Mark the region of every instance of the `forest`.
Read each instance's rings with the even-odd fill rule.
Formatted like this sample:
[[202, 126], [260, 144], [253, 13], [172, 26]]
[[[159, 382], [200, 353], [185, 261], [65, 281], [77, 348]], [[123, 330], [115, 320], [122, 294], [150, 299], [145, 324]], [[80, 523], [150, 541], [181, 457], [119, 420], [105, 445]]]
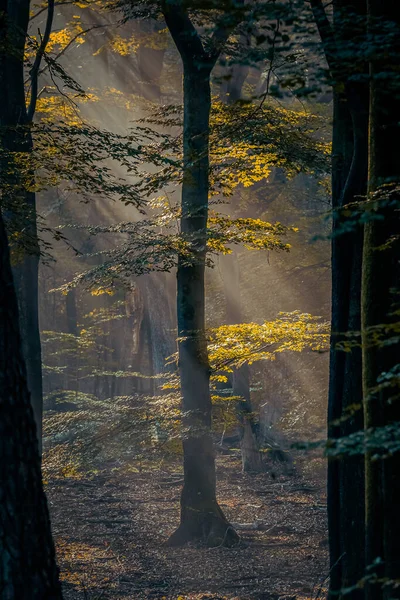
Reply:
[[400, 2], [393, 0], [0, 0], [0, 600], [400, 600]]

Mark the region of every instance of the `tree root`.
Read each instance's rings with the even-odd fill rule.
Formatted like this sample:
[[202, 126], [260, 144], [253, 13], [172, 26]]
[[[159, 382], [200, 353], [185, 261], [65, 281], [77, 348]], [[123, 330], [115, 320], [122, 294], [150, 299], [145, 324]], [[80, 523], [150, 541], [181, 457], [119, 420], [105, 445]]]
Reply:
[[197, 513], [195, 517], [191, 517], [183, 519], [179, 527], [170, 537], [167, 542], [167, 546], [174, 547], [182, 546], [190, 542], [199, 542], [210, 548], [221, 547], [225, 547], [230, 548], [238, 545], [240, 541], [239, 536], [232, 525], [227, 521], [219, 507], [218, 511]]

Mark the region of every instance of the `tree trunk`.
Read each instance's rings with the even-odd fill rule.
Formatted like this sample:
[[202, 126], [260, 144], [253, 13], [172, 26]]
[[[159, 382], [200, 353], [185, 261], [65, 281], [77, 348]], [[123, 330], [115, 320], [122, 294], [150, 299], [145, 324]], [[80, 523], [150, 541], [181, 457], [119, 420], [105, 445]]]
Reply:
[[[26, 190], [27, 181], [21, 181], [17, 170], [9, 169], [13, 161], [12, 152], [32, 152], [32, 141], [25, 102], [23, 53], [29, 14], [29, 0], [8, 1], [2, 0], [1, 5], [7, 21], [4, 26], [4, 33], [11, 45], [2, 52], [3, 67], [2, 72], [0, 99], [2, 111], [2, 124], [9, 128], [2, 132], [3, 147], [9, 152], [8, 158], [4, 158], [9, 165], [2, 171], [12, 192], [12, 201], [18, 213], [18, 217], [27, 222], [24, 227], [20, 226], [28, 244], [21, 262], [15, 269], [15, 286], [19, 304], [20, 324], [23, 343], [22, 347], [26, 364], [28, 386], [31, 394], [31, 401], [35, 419], [40, 452], [42, 433], [42, 408], [43, 404], [41, 350], [38, 309], [38, 287], [39, 247], [36, 222], [36, 201], [35, 194]], [[8, 191], [3, 190], [3, 198], [7, 197]]]
[[75, 336], [78, 336], [78, 320], [77, 313], [76, 294], [76, 290], [77, 289], [73, 288], [68, 291], [65, 297], [65, 306], [67, 326], [67, 332]]
[[39, 321], [39, 246], [36, 225], [36, 207], [35, 194], [28, 192], [26, 195], [31, 211], [29, 227], [32, 238], [37, 248], [35, 252], [25, 253], [20, 264], [16, 265], [13, 269], [14, 278], [19, 310], [20, 326], [22, 341], [22, 348], [27, 370], [27, 381], [35, 420], [40, 454], [42, 449], [43, 388], [42, 383], [42, 363]]
[[[240, 425], [240, 437], [243, 472], [256, 473], [264, 471], [264, 466], [259, 445], [251, 401], [250, 386], [250, 368], [246, 364], [238, 369], [234, 367], [232, 378], [233, 395], [241, 398], [237, 405], [237, 413]], [[228, 324], [237, 324], [243, 322], [240, 293], [240, 275], [237, 251], [233, 250], [232, 254], [222, 257], [222, 263], [225, 267], [224, 277], [225, 299], [227, 307], [226, 314]], [[221, 86], [221, 95], [227, 104], [233, 104], [241, 99], [243, 86], [249, 71], [248, 65], [234, 64], [229, 71], [229, 77]], [[240, 38], [242, 44], [250, 43], [247, 35], [241, 34]], [[234, 289], [236, 294], [231, 294]]]
[[191, 257], [179, 256], [177, 276], [177, 304], [179, 347], [179, 366], [181, 382], [183, 420], [184, 482], [181, 498], [181, 524], [168, 542], [172, 545], [182, 544], [197, 538], [211, 546], [224, 545], [228, 546], [237, 542], [238, 536], [221, 511], [216, 498], [215, 456], [211, 434], [211, 400], [209, 386], [210, 373], [205, 332], [205, 289], [204, 282], [207, 234], [209, 157], [208, 153], [209, 119], [211, 105], [210, 82], [211, 67], [184, 62], [184, 176], [183, 181], [181, 231], [191, 250]]
[[[347, 353], [336, 346], [346, 342], [346, 335], [354, 336], [360, 329], [361, 265], [362, 255], [362, 233], [359, 228], [351, 233], [337, 233], [343, 222], [340, 216], [334, 218], [332, 245], [332, 326], [328, 418], [328, 439], [334, 440], [363, 429], [361, 370], [361, 349], [356, 346]], [[334, 596], [343, 588], [354, 584], [363, 576], [364, 528], [364, 477], [362, 457], [343, 456], [328, 460], [328, 518], [330, 537], [330, 560], [331, 564], [330, 591]], [[334, 209], [356, 200], [356, 196], [365, 193], [366, 178], [364, 172], [366, 165], [366, 155], [363, 159], [356, 157], [357, 149], [353, 149], [352, 164], [344, 188], [338, 197], [338, 188], [349, 158], [348, 151], [351, 146], [366, 144], [367, 120], [362, 130], [358, 131], [348, 122], [351, 115], [348, 104], [341, 98], [336, 97], [334, 122], [336, 141], [334, 145], [334, 161], [343, 161], [341, 166], [334, 163], [333, 200]], [[354, 145], [346, 137], [347, 131], [353, 131]]]
[[[318, 0], [312, 0], [311, 3], [324, 47], [332, 78], [335, 80], [334, 97], [332, 171], [332, 207], [334, 211], [332, 241], [332, 323], [328, 412], [328, 439], [334, 440], [363, 429], [362, 395], [362, 371], [361, 350], [358, 343], [348, 352], [339, 349], [338, 344], [356, 336], [360, 329], [362, 243], [363, 233], [361, 225], [346, 234], [342, 229], [346, 219], [342, 209], [348, 204], [357, 202], [366, 195], [368, 150], [368, 85], [362, 80], [366, 75], [365, 65], [349, 58], [343, 48], [354, 42], [355, 26], [358, 35], [365, 33], [366, 1], [335, 0], [333, 26], [328, 22], [322, 2]], [[330, 553], [330, 577], [329, 596], [333, 599], [345, 588], [356, 584], [364, 574], [364, 467], [362, 457], [351, 457], [345, 454], [339, 458], [328, 458], [328, 518]], [[353, 592], [353, 598], [359, 597], [363, 593], [361, 589]]]
[[[251, 402], [250, 385], [250, 367], [246, 364], [239, 368], [233, 368], [232, 379], [232, 390], [233, 396], [237, 396], [241, 399], [237, 403], [237, 407], [236, 411], [240, 427], [240, 437], [242, 460], [242, 468], [243, 472], [255, 473], [265, 471], [259, 446], [253, 410]], [[243, 322], [243, 318], [240, 303], [240, 277], [236, 250], [230, 255], [221, 257], [221, 263], [223, 270], [223, 277], [226, 307], [226, 322], [229, 324], [238, 324]]]
[[[399, 139], [400, 87], [398, 71], [400, 63], [400, 4], [381, 0], [368, 0], [370, 31], [373, 47], [370, 70], [371, 78], [370, 84], [369, 195], [378, 198], [378, 219], [369, 220], [365, 226], [362, 293], [363, 379], [365, 423], [366, 435], [376, 427], [400, 426], [400, 405], [397, 387], [384, 387], [376, 382], [382, 373], [394, 373], [399, 361], [399, 341], [391, 327], [398, 326], [398, 300], [400, 276], [400, 217], [399, 213], [400, 193], [400, 146], [392, 141]], [[400, 499], [400, 452], [378, 459], [373, 455], [384, 453], [384, 447], [366, 453], [365, 461], [366, 503], [366, 563], [370, 575], [387, 578], [385, 587], [380, 580], [367, 586], [367, 599], [400, 598], [400, 591], [393, 580], [398, 580], [400, 560], [400, 522], [398, 514]], [[388, 36], [382, 47], [382, 28]], [[371, 567], [378, 557], [384, 561]]]
[[161, 94], [160, 79], [162, 74], [165, 51], [163, 47], [158, 47], [153, 43], [153, 48], [150, 40], [146, 39], [146, 35], [156, 35], [162, 25], [158, 22], [150, 19], [145, 21], [138, 21], [137, 25], [139, 29], [139, 36], [144, 34], [145, 38], [139, 46], [137, 53], [137, 57], [140, 82], [140, 92], [143, 97], [154, 102], [160, 102], [161, 98]]
[[233, 375], [233, 395], [240, 397], [237, 409], [241, 430], [241, 441], [242, 467], [243, 472], [252, 473], [259, 473], [264, 471], [264, 467], [261, 454], [259, 447], [255, 421], [250, 398], [250, 372], [248, 364], [244, 364], [239, 368], [235, 369]]
[[[0, 557], [0, 597], [5, 600], [58, 600], [62, 598], [46, 500], [43, 488], [36, 428], [28, 389], [20, 335], [18, 309], [11, 269], [8, 244], [3, 218], [0, 213]], [[31, 141], [26, 131], [26, 120], [23, 60], [26, 34], [29, 16], [29, 0], [11, 2], [0, 0], [0, 97], [1, 173], [2, 201], [25, 202], [26, 193], [14, 160], [14, 152], [31, 151]]]

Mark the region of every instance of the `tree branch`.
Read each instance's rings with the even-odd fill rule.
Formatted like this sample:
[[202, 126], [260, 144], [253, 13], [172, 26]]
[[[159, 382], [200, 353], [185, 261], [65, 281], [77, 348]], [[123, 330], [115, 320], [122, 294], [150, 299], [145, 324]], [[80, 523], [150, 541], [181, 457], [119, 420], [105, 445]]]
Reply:
[[226, 13], [221, 17], [211, 37], [210, 44], [210, 59], [214, 65], [223, 49], [230, 35], [243, 19], [243, 14], [244, 0], [235, 0], [233, 4], [232, 12]]
[[181, 0], [162, 0], [162, 12], [171, 35], [180, 54], [183, 62], [191, 61], [196, 59], [202, 62], [207, 60], [207, 55], [204, 49], [201, 39], [190, 18], [187, 10], [183, 5]]
[[325, 8], [326, 8], [321, 0], [310, 0], [310, 3], [314, 18], [321, 40], [324, 49], [326, 60], [332, 75], [336, 72], [335, 63], [335, 48], [336, 44], [334, 32], [326, 13]]
[[43, 37], [41, 40], [33, 65], [30, 71], [31, 83], [31, 93], [29, 106], [27, 110], [27, 114], [28, 122], [31, 122], [35, 113], [38, 93], [38, 78], [41, 62], [50, 37], [53, 21], [55, 0], [48, 0], [48, 9], [45, 29]]
[[[42, 14], [44, 12], [47, 10], [47, 7], [44, 7], [40, 9], [34, 14], [30, 17], [30, 21], [32, 21]], [[75, 2], [75, 0], [64, 0], [66, 1], [59, 2], [55, 2], [55, 6], [61, 6], [65, 5], [74, 4]], [[84, 0], [80, 0], [82, 1]]]
[[162, 10], [166, 23], [181, 56], [184, 62], [196, 60], [211, 69], [214, 65], [230, 35], [243, 18], [242, 8], [244, 5], [244, 0], [233, 0], [231, 11], [226, 10], [217, 23], [209, 42], [210, 51], [205, 49], [200, 36], [193, 24], [186, 8], [181, 0], [162, 0]]

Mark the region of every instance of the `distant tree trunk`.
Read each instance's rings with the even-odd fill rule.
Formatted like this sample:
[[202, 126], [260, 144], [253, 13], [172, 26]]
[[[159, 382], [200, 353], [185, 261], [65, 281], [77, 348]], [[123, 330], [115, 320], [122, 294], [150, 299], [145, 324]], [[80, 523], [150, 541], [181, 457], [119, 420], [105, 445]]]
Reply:
[[[240, 437], [242, 460], [242, 472], [256, 473], [264, 471], [264, 467], [258, 441], [250, 391], [250, 367], [246, 364], [241, 367], [233, 370], [232, 379], [233, 395], [240, 397], [237, 407], [237, 413], [240, 425]], [[224, 280], [227, 324], [237, 324], [243, 322], [240, 295], [240, 276], [237, 252], [233, 250], [232, 254], [222, 258], [225, 267]], [[228, 104], [233, 104], [242, 98], [242, 89], [249, 70], [248, 65], [234, 64], [229, 72], [229, 77], [221, 87], [221, 95]], [[241, 43], [246, 45], [248, 36], [241, 34]]]
[[216, 484], [215, 457], [211, 432], [211, 401], [209, 385], [210, 371], [205, 333], [205, 288], [204, 284], [207, 232], [209, 177], [209, 119], [211, 106], [210, 75], [218, 54], [213, 59], [205, 51], [202, 43], [185, 9], [178, 3], [164, 2], [164, 13], [166, 22], [182, 58], [184, 69], [184, 131], [183, 135], [184, 167], [182, 194], [181, 232], [191, 251], [191, 257], [179, 256], [177, 276], [177, 304], [179, 347], [179, 367], [181, 384], [183, 423], [184, 483], [181, 498], [181, 521], [179, 527], [169, 539], [169, 545], [180, 545], [192, 540], [199, 539], [211, 546], [223, 545], [230, 546], [238, 542], [238, 536], [225, 517], [216, 499]]
[[[136, 53], [137, 57], [141, 90], [141, 95], [150, 101], [157, 102], [161, 101], [161, 93], [160, 80], [163, 68], [165, 49], [161, 47], [157, 47], [157, 43], [152, 45], [149, 41], [144, 39], [140, 45]], [[141, 34], [151, 34], [155, 35], [160, 29], [160, 23], [153, 20], [139, 21], [140, 31]]]
[[67, 325], [67, 332], [75, 336], [79, 335], [78, 334], [77, 310], [76, 299], [76, 289], [72, 287], [72, 289], [68, 291], [65, 297], [65, 306]]
[[[369, 192], [370, 199], [374, 194], [380, 201], [377, 211], [380, 219], [370, 219], [365, 226], [362, 293], [363, 376], [365, 421], [366, 435], [377, 427], [400, 426], [400, 407], [398, 384], [384, 388], [377, 380], [382, 373], [394, 373], [398, 366], [400, 354], [398, 336], [391, 327], [398, 326], [399, 318], [398, 314], [400, 283], [400, 145], [393, 142], [400, 137], [400, 87], [399, 76], [400, 54], [400, 4], [384, 0], [368, 0], [370, 32], [373, 50], [370, 69], [371, 77], [370, 85]], [[400, 521], [398, 512], [400, 503], [400, 453], [390, 454], [382, 459], [376, 459], [374, 450], [366, 453], [366, 565], [370, 573], [388, 580], [385, 585], [380, 581], [367, 586], [367, 599], [400, 598], [400, 591], [395, 582], [399, 580], [400, 558]], [[383, 559], [381, 563], [371, 567], [377, 558]], [[386, 31], [382, 44], [382, 30]]]
[[[237, 415], [240, 427], [240, 439], [242, 459], [242, 466], [243, 472], [255, 473], [265, 471], [259, 446], [253, 409], [251, 401], [250, 384], [250, 370], [248, 365], [244, 364], [239, 368], [234, 368], [232, 375], [232, 394], [240, 398], [237, 404]], [[239, 267], [237, 263], [237, 254], [234, 250], [233, 254], [222, 257], [223, 275], [225, 292], [226, 312], [226, 320], [228, 324], [238, 324], [243, 322], [243, 317], [240, 302], [240, 286]]]
[[75, 389], [76, 395], [79, 389], [78, 373], [80, 354], [78, 335], [77, 311], [76, 300], [76, 289], [74, 288], [68, 291], [65, 297], [65, 305], [66, 327], [67, 333], [74, 336], [73, 343], [73, 350], [72, 355], [68, 363], [65, 375], [65, 389], [70, 390]]
[[[328, 412], [328, 438], [332, 440], [363, 430], [362, 391], [362, 364], [359, 344], [348, 352], [338, 349], [338, 344], [345, 343], [348, 335], [354, 337], [361, 329], [361, 274], [363, 234], [361, 225], [349, 233], [344, 233], [342, 229], [346, 219], [342, 210], [347, 204], [357, 202], [366, 195], [367, 187], [368, 141], [368, 88], [365, 65], [356, 64], [355, 70], [352, 62], [343, 62], [344, 48], [349, 41], [354, 42], [354, 34], [365, 28], [366, 1], [356, 3], [351, 0], [335, 0], [333, 27], [329, 23], [321, 0], [312, 0], [312, 6], [332, 76], [335, 81], [334, 98], [332, 168], [332, 207], [334, 212], [332, 238], [332, 323]], [[364, 467], [362, 457], [344, 456], [328, 460], [328, 518], [330, 549], [330, 583], [329, 594], [333, 599], [343, 588], [353, 586], [364, 576]], [[353, 591], [353, 598], [363, 595], [362, 589]]]
[[[225, 75], [220, 92], [222, 99], [229, 104], [233, 104], [242, 98], [243, 92], [243, 87], [250, 70], [249, 65], [240, 63], [236, 63], [229, 67]], [[240, 43], [243, 47], [250, 46], [250, 35], [246, 33], [241, 33], [239, 37]]]
[[248, 365], [244, 364], [239, 368], [235, 369], [233, 375], [233, 395], [241, 397], [238, 403], [238, 415], [241, 427], [241, 442], [242, 466], [243, 472], [252, 473], [258, 473], [264, 470], [263, 462], [259, 446], [255, 420], [251, 403], [250, 394], [250, 370]]

